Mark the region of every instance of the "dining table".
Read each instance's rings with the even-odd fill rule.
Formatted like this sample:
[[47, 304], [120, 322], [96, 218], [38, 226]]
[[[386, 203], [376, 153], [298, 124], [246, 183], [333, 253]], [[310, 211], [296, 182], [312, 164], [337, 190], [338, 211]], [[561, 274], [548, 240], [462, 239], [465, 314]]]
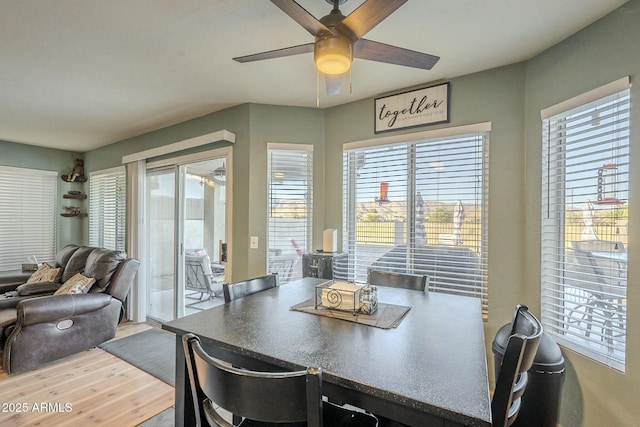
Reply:
[[322, 393], [333, 402], [352, 405], [379, 416], [411, 426], [491, 426], [491, 414], [483, 320], [480, 299], [438, 292], [426, 292], [383, 286], [377, 286], [378, 309], [403, 307], [409, 310], [389, 328], [359, 322], [366, 317], [352, 313], [334, 317], [331, 312], [320, 315], [292, 309], [305, 301], [314, 301], [319, 285], [327, 286], [327, 280], [307, 277], [165, 323], [161, 327], [176, 334], [175, 426], [195, 426], [195, 414], [181, 337], [189, 332], [199, 336], [205, 350], [213, 356], [243, 368], [266, 371], [302, 370], [308, 367], [320, 367], [322, 371]]

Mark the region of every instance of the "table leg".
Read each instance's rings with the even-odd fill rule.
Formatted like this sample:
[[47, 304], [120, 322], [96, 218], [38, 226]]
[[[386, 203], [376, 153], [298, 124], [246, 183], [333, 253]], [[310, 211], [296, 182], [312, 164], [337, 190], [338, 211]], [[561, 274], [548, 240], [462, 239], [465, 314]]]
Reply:
[[182, 334], [176, 334], [176, 355], [175, 376], [175, 427], [195, 426], [195, 413], [191, 389], [186, 365], [186, 361], [182, 341]]

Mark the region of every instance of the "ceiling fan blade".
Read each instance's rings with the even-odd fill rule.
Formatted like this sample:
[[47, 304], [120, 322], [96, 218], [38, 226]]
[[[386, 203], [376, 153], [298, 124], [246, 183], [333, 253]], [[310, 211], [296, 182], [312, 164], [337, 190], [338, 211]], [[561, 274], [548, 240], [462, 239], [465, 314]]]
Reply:
[[326, 92], [329, 96], [337, 95], [341, 92], [342, 82], [342, 75], [326, 75], [325, 73], [324, 78], [325, 78]]
[[308, 31], [312, 35], [316, 36], [321, 32], [332, 32], [323, 24], [296, 2], [292, 0], [271, 0], [273, 3]]
[[357, 40], [362, 37], [378, 24], [406, 2], [408, 0], [367, 0], [343, 20], [336, 26], [339, 30], [348, 34], [353, 34]]
[[365, 39], [360, 39], [354, 45], [354, 57], [369, 60], [429, 70], [437, 63], [440, 57], [415, 51], [386, 44]]
[[265, 52], [254, 54], [238, 57], [232, 59], [236, 61], [242, 63], [289, 56], [313, 52], [314, 48], [314, 43], [306, 43], [308, 44], [299, 45]]

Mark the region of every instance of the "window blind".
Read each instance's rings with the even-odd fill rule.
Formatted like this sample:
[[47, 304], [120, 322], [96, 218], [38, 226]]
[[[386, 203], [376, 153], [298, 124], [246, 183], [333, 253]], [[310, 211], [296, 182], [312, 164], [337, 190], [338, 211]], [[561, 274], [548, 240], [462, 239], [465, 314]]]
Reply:
[[629, 124], [630, 93], [627, 89], [586, 103], [543, 120], [542, 228], [541, 241], [541, 291], [542, 321], [546, 332], [554, 336], [558, 342], [585, 355], [622, 371], [625, 367], [626, 327], [627, 248], [633, 243], [628, 240]]
[[56, 249], [57, 193], [58, 172], [0, 166], [0, 234], [0, 271], [8, 271], [20, 269], [22, 263], [28, 262], [27, 257], [34, 255], [39, 262], [53, 263]]
[[302, 268], [301, 255], [310, 248], [312, 243], [313, 199], [313, 155], [312, 146], [294, 144], [270, 144], [268, 150], [268, 248], [267, 270], [271, 273], [277, 272], [281, 283], [285, 283], [296, 278], [302, 277]]
[[364, 284], [369, 268], [404, 273], [429, 275], [429, 291], [439, 291], [482, 298], [484, 314], [487, 310], [487, 272], [486, 203], [488, 191], [488, 132], [473, 133], [407, 142], [350, 149], [344, 150], [344, 213], [343, 248], [348, 254], [347, 278]]
[[101, 171], [90, 174], [89, 187], [89, 245], [118, 250], [125, 250], [126, 226], [126, 174], [124, 166], [105, 171]]

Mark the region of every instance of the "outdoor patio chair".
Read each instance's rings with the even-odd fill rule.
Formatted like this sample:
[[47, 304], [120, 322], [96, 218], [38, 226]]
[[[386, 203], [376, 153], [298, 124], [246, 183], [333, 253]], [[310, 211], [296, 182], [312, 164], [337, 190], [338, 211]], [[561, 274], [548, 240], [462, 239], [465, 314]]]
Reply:
[[625, 324], [625, 306], [622, 301], [626, 296], [626, 286], [618, 283], [607, 283], [605, 273], [591, 253], [586, 251], [567, 249], [565, 255], [565, 264], [569, 266], [566, 276], [566, 284], [588, 295], [582, 301], [571, 308], [567, 315], [569, 324], [579, 324], [584, 323], [585, 336], [590, 336], [593, 325], [601, 325], [604, 339], [611, 343], [613, 338], [613, 325], [616, 320], [621, 325]]
[[272, 273], [278, 273], [279, 279], [282, 283], [287, 283], [291, 278], [294, 268], [294, 267], [299, 259], [299, 256], [295, 255], [273, 255], [269, 257], [269, 271]]
[[215, 282], [209, 261], [208, 255], [185, 255], [185, 290], [193, 292], [186, 296], [192, 298], [194, 294], [201, 294], [196, 299], [202, 301], [205, 296], [209, 299], [216, 297], [216, 290], [219, 294], [222, 290], [222, 285]]
[[623, 242], [617, 241], [593, 240], [580, 240], [576, 241], [572, 241], [572, 245], [574, 249], [591, 252], [603, 252], [622, 253], [626, 252], [625, 247]]

